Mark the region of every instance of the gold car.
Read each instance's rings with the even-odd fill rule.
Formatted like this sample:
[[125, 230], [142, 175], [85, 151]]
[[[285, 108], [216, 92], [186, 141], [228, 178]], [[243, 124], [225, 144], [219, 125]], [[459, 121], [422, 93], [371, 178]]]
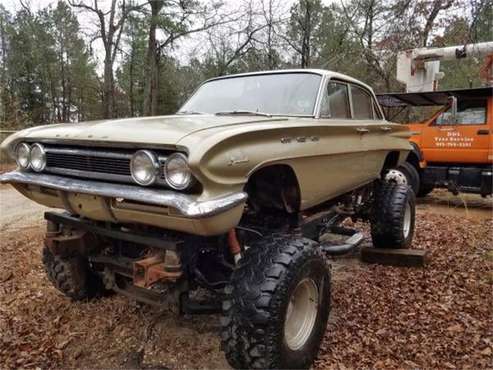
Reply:
[[[403, 248], [411, 244], [414, 227], [414, 194], [407, 186], [381, 181], [386, 172], [404, 162], [411, 149], [407, 127], [386, 121], [371, 88], [348, 76], [324, 70], [281, 70], [225, 76], [205, 81], [175, 115], [41, 126], [24, 130], [6, 138], [1, 147], [18, 163], [18, 170], [0, 175], [0, 182], [12, 184], [17, 190], [34, 201], [50, 207], [64, 209], [63, 213], [47, 212], [48, 229], [43, 259], [49, 277], [56, 287], [73, 299], [89, 299], [107, 289], [117, 291], [148, 303], [163, 304], [176, 299], [183, 313], [222, 312], [222, 345], [229, 363], [237, 368], [263, 368], [310, 367], [317, 352], [328, 320], [330, 301], [330, 276], [326, 255], [346, 253], [364, 240], [360, 232], [341, 227], [342, 221], [348, 217], [370, 220], [374, 247]], [[188, 292], [201, 287], [218, 294], [211, 302], [194, 302]], [[328, 233], [342, 235], [345, 240], [337, 244], [322, 242], [319, 237]]]

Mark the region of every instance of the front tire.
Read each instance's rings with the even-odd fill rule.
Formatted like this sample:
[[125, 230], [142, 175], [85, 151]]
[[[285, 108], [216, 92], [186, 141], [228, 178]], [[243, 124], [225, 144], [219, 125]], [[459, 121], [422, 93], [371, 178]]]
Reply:
[[316, 357], [325, 332], [330, 309], [330, 272], [327, 260], [314, 241], [302, 238], [291, 239], [283, 236], [271, 236], [257, 243], [246, 251], [231, 279], [231, 284], [226, 290], [226, 297], [223, 304], [222, 333], [222, 347], [231, 366], [238, 368], [264, 369], [269, 368], [309, 368]]
[[406, 185], [401, 185], [383, 182], [377, 191], [372, 209], [371, 219], [371, 234], [374, 247], [379, 248], [407, 248], [411, 245], [414, 233], [415, 219], [415, 196], [413, 191]]
[[104, 291], [103, 285], [100, 279], [95, 273], [90, 270], [87, 260], [81, 256], [62, 257], [54, 254], [45, 246], [42, 252], [42, 261], [49, 280], [58, 290], [75, 301], [79, 301], [93, 298], [101, 295]]

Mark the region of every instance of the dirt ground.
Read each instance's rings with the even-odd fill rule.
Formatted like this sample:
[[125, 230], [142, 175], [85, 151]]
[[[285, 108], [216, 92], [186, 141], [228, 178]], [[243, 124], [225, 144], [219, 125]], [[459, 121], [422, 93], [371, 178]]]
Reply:
[[[425, 268], [394, 268], [360, 263], [356, 256], [333, 260], [332, 312], [329, 325], [315, 368], [459, 368], [484, 369], [493, 367], [493, 313], [492, 309], [493, 261], [493, 202], [476, 196], [454, 197], [445, 192], [436, 191], [419, 203], [414, 247], [428, 249], [431, 255], [431, 263]], [[215, 316], [194, 316], [178, 318], [173, 312], [163, 312], [116, 295], [85, 303], [73, 303], [59, 294], [49, 283], [42, 268], [40, 256], [44, 227], [42, 214], [45, 209], [26, 199], [8, 186], [0, 186], [0, 368], [144, 368], [167, 369], [202, 368], [228, 368], [219, 347], [219, 318]]]

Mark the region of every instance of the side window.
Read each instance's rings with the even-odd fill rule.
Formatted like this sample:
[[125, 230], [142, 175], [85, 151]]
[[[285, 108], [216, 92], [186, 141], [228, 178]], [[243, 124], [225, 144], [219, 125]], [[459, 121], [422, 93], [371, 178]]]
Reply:
[[458, 102], [457, 112], [456, 116], [457, 122], [455, 123], [453, 122], [452, 115], [450, 108], [438, 116], [435, 122], [436, 125], [448, 125], [452, 124], [471, 125], [486, 124], [486, 113], [487, 99], [470, 99], [464, 100]]
[[327, 86], [327, 90], [323, 97], [321, 109], [321, 117], [330, 118], [338, 118], [347, 119], [351, 118], [351, 114], [350, 110], [348, 88], [347, 84], [335, 82], [329, 82]]
[[373, 119], [373, 114], [372, 99], [370, 95], [363, 89], [355, 85], [351, 85], [351, 91], [353, 110], [353, 119]]

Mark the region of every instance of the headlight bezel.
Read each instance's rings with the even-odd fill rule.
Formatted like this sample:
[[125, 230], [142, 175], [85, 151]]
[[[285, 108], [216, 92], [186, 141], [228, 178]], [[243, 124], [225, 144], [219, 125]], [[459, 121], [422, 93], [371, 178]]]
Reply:
[[[171, 188], [177, 190], [185, 190], [190, 188], [194, 184], [195, 179], [189, 167], [188, 162], [188, 158], [182, 153], [177, 152], [170, 155], [166, 160], [163, 171], [165, 180], [167, 185]], [[179, 184], [171, 180], [171, 177], [169, 167], [171, 163], [172, 165], [174, 159], [178, 159], [182, 161], [187, 170], [186, 177], [186, 182]]]
[[[15, 150], [15, 160], [18, 167], [22, 170], [28, 170], [31, 166], [31, 162], [30, 158], [31, 152], [31, 146], [25, 142], [21, 142], [16, 145]], [[27, 161], [25, 165], [22, 164], [19, 158], [20, 158], [19, 151], [21, 147], [25, 148], [27, 152]]]
[[[36, 143], [31, 146], [30, 151], [30, 166], [33, 171], [38, 172], [42, 172], [46, 167], [47, 162], [46, 155], [46, 151], [43, 145], [39, 144], [40, 143]], [[34, 165], [33, 156], [33, 151], [37, 149], [39, 149], [41, 153], [42, 162], [42, 166], [38, 168]]]
[[[138, 184], [142, 186], [148, 186], [152, 185], [156, 182], [158, 178], [159, 168], [160, 167], [158, 158], [156, 154], [151, 151], [147, 150], [139, 150], [133, 154], [130, 163], [130, 171], [132, 179]], [[150, 164], [153, 170], [151, 177], [146, 181], [141, 181], [136, 174], [137, 171], [134, 170], [136, 163], [135, 163], [137, 159], [141, 154], [150, 160]]]

